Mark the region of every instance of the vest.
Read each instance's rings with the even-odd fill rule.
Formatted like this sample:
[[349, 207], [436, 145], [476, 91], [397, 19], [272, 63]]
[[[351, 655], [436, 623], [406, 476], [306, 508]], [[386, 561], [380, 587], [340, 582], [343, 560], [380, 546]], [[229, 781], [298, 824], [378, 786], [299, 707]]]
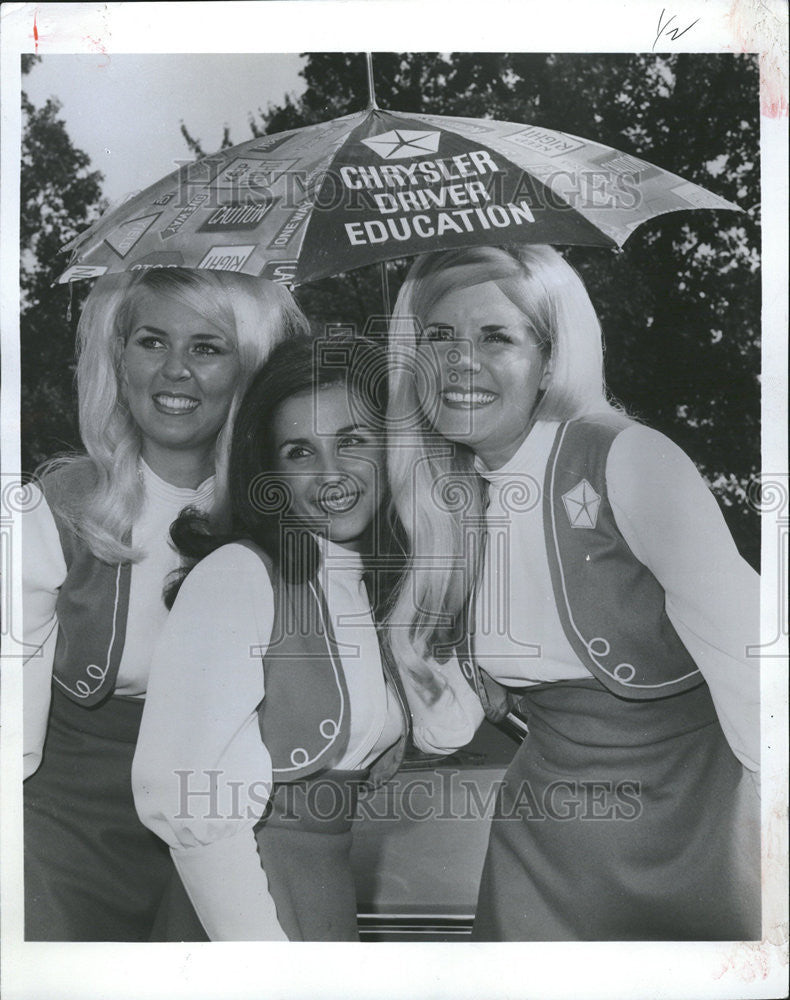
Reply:
[[40, 486], [52, 510], [67, 568], [67, 575], [59, 590], [55, 608], [58, 622], [58, 629], [53, 667], [53, 681], [66, 696], [85, 707], [95, 706], [111, 694], [114, 689], [124, 646], [131, 577], [131, 563], [113, 565], [100, 561], [90, 550], [86, 542], [67, 525], [56, 509], [59, 504], [77, 507], [82, 499], [88, 496], [96, 482], [92, 469], [71, 466], [58, 470], [44, 478]]
[[[635, 557], [619, 530], [609, 502], [606, 481], [606, 463], [612, 443], [623, 428], [619, 423], [605, 417], [566, 422], [559, 425], [547, 465], [543, 485], [543, 516], [545, 541], [555, 599], [563, 630], [573, 650], [595, 679], [615, 695], [636, 700], [663, 698], [695, 687], [704, 682], [701, 673], [666, 615], [664, 589], [648, 568]], [[488, 717], [497, 722], [517, 703], [517, 695], [492, 679], [475, 662], [472, 645], [474, 593], [468, 611], [469, 625], [459, 658], [464, 676], [478, 694]]]
[[[262, 559], [272, 582], [274, 594], [274, 619], [272, 635], [262, 659], [266, 693], [258, 709], [259, 730], [271, 757], [273, 783], [291, 783], [315, 776], [336, 766], [347, 749], [350, 723], [350, 704], [343, 667], [333, 631], [327, 602], [319, 584], [311, 580], [297, 584], [285, 581], [273, 568], [270, 558], [252, 543], [244, 543]], [[380, 653], [385, 676], [394, 689], [405, 723], [401, 739], [378, 759], [370, 769], [368, 782], [376, 786], [385, 782], [396, 772], [403, 758], [410, 730], [410, 714], [400, 678], [386, 651], [383, 647]]]

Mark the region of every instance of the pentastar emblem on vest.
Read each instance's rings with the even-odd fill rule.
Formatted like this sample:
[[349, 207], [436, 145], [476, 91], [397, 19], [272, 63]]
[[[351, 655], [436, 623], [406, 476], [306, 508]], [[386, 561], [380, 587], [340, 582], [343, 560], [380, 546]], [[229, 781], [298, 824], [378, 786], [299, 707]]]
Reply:
[[575, 487], [563, 494], [562, 498], [571, 526], [575, 528], [594, 529], [596, 526], [601, 497], [586, 479], [582, 479]]

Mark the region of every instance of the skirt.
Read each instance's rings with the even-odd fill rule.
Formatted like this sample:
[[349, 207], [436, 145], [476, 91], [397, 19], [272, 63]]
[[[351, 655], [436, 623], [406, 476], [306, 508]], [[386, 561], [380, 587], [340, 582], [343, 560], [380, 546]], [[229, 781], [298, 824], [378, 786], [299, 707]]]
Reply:
[[760, 938], [760, 854], [759, 799], [751, 780], [727, 745], [706, 684], [666, 699], [631, 701], [613, 695], [594, 679], [539, 685], [527, 690], [520, 700], [530, 728], [500, 786], [481, 883], [473, 939], [486, 941], [649, 940], [751, 940]]
[[165, 844], [140, 823], [135, 810], [131, 785], [131, 767], [144, 703], [137, 699], [111, 697], [95, 708], [85, 709], [54, 689], [44, 757], [40, 768], [24, 783], [25, 938], [32, 941], [136, 941], [161, 940], [162, 907], [171, 908], [178, 898], [178, 930], [187, 941], [207, 939], [190, 906], [183, 906], [181, 885]]
[[262, 866], [266, 873], [280, 924], [290, 941], [358, 941], [355, 889], [350, 860], [353, 821], [359, 787], [368, 772], [334, 770], [302, 782], [277, 785], [264, 818], [258, 825], [255, 832]]

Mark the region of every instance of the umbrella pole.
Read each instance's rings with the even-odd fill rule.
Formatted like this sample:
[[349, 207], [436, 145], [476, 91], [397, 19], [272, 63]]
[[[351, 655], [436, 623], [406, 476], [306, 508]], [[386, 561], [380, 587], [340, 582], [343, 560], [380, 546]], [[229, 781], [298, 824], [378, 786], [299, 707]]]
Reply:
[[[373, 111], [378, 110], [378, 104], [376, 104], [376, 90], [373, 80], [373, 52], [365, 52], [365, 61], [368, 71], [368, 111]], [[392, 312], [390, 305], [390, 284], [387, 275], [387, 262], [382, 260], [379, 266], [379, 273], [381, 276], [381, 294], [384, 301], [384, 313], [388, 320]]]
[[[373, 71], [373, 57], [371, 52], [366, 53], [366, 63], [369, 97], [368, 110], [373, 110], [378, 109], [375, 96], [375, 91]], [[389, 286], [387, 270], [385, 261], [380, 261], [380, 275], [384, 308], [386, 317], [389, 318], [391, 314], [391, 307]]]
[[375, 97], [375, 91], [373, 73], [373, 60], [372, 53], [366, 53], [366, 58], [367, 74], [369, 97], [368, 110], [374, 109], [378, 109]]
[[387, 269], [385, 261], [380, 261], [380, 273], [383, 299], [385, 314], [388, 319], [391, 317], [391, 303]]

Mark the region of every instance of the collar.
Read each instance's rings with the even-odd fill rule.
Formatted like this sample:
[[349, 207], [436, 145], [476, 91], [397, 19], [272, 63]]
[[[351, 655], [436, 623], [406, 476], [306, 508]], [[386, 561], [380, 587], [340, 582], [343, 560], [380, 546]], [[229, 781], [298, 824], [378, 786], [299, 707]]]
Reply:
[[517, 451], [505, 464], [495, 469], [489, 469], [479, 457], [474, 457], [474, 470], [494, 488], [500, 488], [511, 480], [514, 475], [523, 475], [525, 471], [534, 468], [536, 461], [543, 451], [543, 446], [547, 436], [552, 439], [558, 425], [557, 421], [540, 421], [535, 422]]
[[331, 567], [333, 575], [338, 571], [361, 580], [363, 576], [364, 569], [361, 554], [331, 541], [323, 535], [315, 533], [313, 534], [319, 549], [322, 569]]
[[215, 475], [210, 476], [194, 489], [176, 486], [159, 477], [142, 458], [139, 458], [139, 465], [142, 481], [147, 494], [156, 496], [162, 499], [177, 502], [182, 502], [182, 507], [191, 504], [198, 504], [210, 500], [213, 494], [215, 482]]

